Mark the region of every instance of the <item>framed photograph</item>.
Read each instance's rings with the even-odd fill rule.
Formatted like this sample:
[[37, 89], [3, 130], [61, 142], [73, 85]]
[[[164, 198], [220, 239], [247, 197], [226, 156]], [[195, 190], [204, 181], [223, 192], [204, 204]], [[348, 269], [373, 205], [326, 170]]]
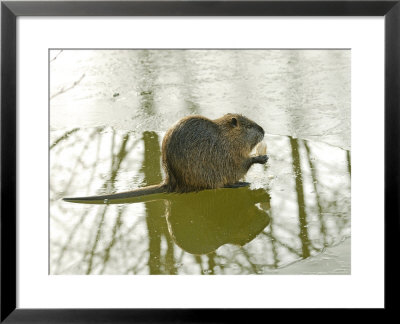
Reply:
[[389, 309], [394, 305], [387, 292], [398, 281], [390, 265], [398, 231], [399, 99], [400, 1], [130, 1], [122, 2], [6, 1], [1, 3], [1, 319], [2, 323], [37, 322], [207, 322], [233, 322], [239, 310], [249, 316], [262, 315], [267, 309], [308, 308], [366, 308]]

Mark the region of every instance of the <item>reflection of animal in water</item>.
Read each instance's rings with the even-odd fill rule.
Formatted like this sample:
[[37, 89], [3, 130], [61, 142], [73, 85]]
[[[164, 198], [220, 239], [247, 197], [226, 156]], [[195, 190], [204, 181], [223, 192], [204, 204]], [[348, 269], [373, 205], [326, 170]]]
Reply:
[[197, 193], [188, 194], [184, 196], [173, 194], [168, 198], [168, 205], [167, 222], [169, 231], [176, 244], [187, 252], [194, 254], [207, 254], [214, 251], [226, 243], [242, 246], [251, 241], [269, 224], [270, 220], [269, 216], [270, 202], [269, 194], [263, 189], [252, 190], [247, 187], [237, 189], [207, 190]]
[[126, 192], [106, 195], [74, 198], [64, 198], [65, 201], [78, 202], [91, 202], [129, 198], [152, 194], [168, 192], [187, 192], [226, 187], [239, 186], [237, 183], [254, 163], [265, 164], [268, 159], [267, 155], [250, 156], [250, 152], [264, 138], [264, 130], [258, 124], [239, 114], [227, 114], [218, 119], [211, 120], [201, 116], [188, 116], [177, 122], [165, 135], [162, 145], [162, 164], [166, 174], [166, 178], [163, 183]]

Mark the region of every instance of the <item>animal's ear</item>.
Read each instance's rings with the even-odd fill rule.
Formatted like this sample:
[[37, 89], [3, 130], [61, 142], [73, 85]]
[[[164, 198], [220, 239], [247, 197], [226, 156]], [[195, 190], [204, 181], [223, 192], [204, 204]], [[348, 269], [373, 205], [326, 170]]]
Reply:
[[234, 117], [232, 117], [231, 122], [232, 126], [236, 127], [238, 122], [237, 123], [237, 119]]

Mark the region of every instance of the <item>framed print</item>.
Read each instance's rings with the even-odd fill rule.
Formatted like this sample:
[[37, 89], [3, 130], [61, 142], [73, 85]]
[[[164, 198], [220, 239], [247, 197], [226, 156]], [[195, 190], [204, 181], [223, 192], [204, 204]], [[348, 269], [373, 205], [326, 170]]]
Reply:
[[399, 5], [398, 1], [134, 1], [121, 2], [4, 1], [1, 7], [2, 40], [1, 151], [1, 322], [116, 322], [149, 321], [220, 322], [233, 321], [239, 310], [248, 316], [261, 315], [270, 308], [393, 308], [393, 301], [387, 296], [397, 280], [390, 262], [395, 254], [393, 239], [398, 233], [399, 95]]

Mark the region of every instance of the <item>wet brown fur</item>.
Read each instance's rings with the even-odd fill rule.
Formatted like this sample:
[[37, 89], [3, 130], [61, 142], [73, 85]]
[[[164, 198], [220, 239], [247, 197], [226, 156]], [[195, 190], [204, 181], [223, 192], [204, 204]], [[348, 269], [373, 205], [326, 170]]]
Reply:
[[264, 135], [264, 130], [254, 122], [244, 116], [236, 114], [228, 114], [218, 119], [211, 120], [201, 116], [189, 116], [182, 119], [166, 133], [162, 145], [162, 161], [166, 176], [165, 183], [168, 192], [185, 192], [219, 188], [236, 183], [245, 175], [252, 164], [267, 162], [252, 158], [249, 155], [254, 146], [261, 141]]

